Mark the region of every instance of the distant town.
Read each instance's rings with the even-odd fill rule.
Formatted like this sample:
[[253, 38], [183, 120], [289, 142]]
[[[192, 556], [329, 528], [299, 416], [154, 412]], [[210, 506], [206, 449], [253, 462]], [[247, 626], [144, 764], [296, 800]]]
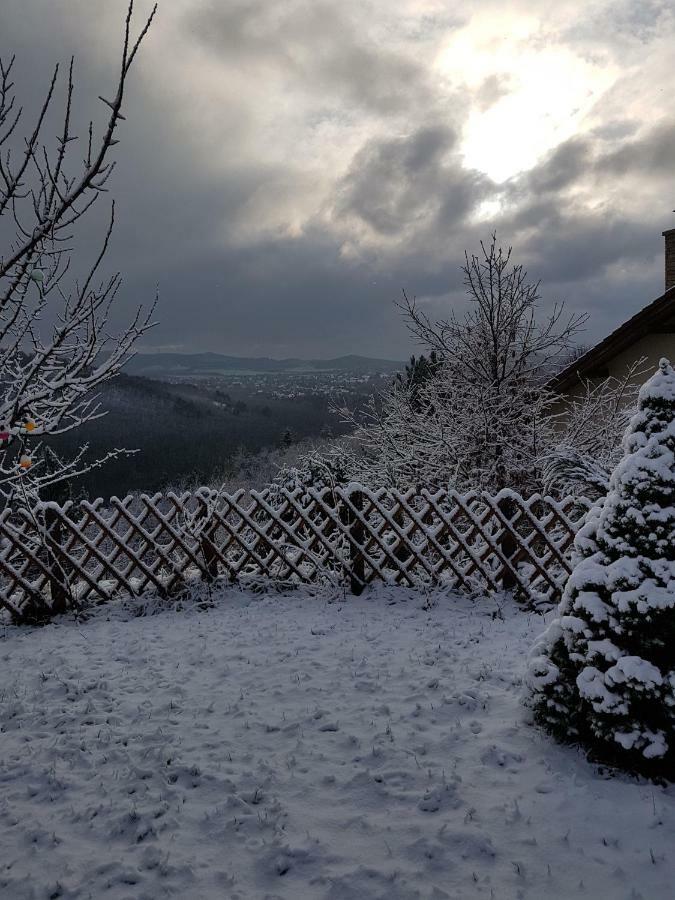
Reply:
[[312, 373], [289, 372], [269, 374], [241, 372], [228, 374], [206, 374], [172, 375], [160, 380], [173, 385], [194, 385], [216, 394], [220, 391], [226, 391], [232, 394], [241, 393], [261, 399], [292, 399], [310, 397], [355, 396], [374, 393], [390, 380], [392, 376], [380, 372], [366, 373], [352, 373], [345, 371], [340, 372]]

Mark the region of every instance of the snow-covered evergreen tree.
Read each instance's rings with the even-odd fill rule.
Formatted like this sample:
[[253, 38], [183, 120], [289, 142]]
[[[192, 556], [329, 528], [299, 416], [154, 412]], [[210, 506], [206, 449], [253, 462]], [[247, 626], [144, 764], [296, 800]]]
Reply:
[[612, 475], [608, 495], [596, 506], [576, 539], [577, 559], [555, 619], [533, 649], [528, 670], [529, 702], [537, 722], [560, 739], [582, 743], [593, 757], [641, 773], [675, 778], [675, 372], [665, 358], [654, 376], [640, 390], [638, 408], [623, 438], [624, 456]]

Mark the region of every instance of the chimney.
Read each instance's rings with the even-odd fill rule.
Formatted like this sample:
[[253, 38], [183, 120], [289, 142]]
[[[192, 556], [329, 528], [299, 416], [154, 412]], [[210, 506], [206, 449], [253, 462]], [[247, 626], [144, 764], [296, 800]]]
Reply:
[[662, 232], [665, 239], [665, 289], [666, 291], [675, 286], [675, 228]]

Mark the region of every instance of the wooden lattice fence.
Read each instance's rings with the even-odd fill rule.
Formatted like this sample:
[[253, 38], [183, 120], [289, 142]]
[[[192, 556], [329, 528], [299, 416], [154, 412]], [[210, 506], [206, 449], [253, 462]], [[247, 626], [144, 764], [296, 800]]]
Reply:
[[348, 585], [355, 594], [375, 579], [407, 585], [442, 584], [469, 589], [513, 589], [534, 605], [554, 601], [569, 571], [569, 548], [590, 504], [577, 498], [559, 501], [537, 495], [526, 499], [509, 490], [493, 496], [482, 492], [373, 491], [355, 483], [344, 488], [225, 493], [204, 489], [180, 495], [171, 493], [64, 505], [40, 504], [31, 510], [4, 510], [0, 515], [0, 603], [17, 620], [55, 612], [86, 601], [106, 600], [119, 593], [139, 594], [152, 589], [167, 597], [199, 578], [209, 581], [224, 577], [232, 581], [264, 580], [303, 583], [325, 580]]

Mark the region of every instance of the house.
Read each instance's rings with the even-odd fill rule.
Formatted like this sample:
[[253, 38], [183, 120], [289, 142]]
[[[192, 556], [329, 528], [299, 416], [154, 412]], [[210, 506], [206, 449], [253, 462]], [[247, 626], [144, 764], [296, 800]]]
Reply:
[[622, 324], [610, 334], [550, 380], [546, 386], [561, 397], [561, 404], [583, 394], [585, 382], [598, 383], [609, 377], [624, 377], [630, 364], [644, 357], [648, 371], [642, 380], [651, 375], [663, 356], [675, 361], [675, 228], [663, 232], [665, 243], [665, 292]]

